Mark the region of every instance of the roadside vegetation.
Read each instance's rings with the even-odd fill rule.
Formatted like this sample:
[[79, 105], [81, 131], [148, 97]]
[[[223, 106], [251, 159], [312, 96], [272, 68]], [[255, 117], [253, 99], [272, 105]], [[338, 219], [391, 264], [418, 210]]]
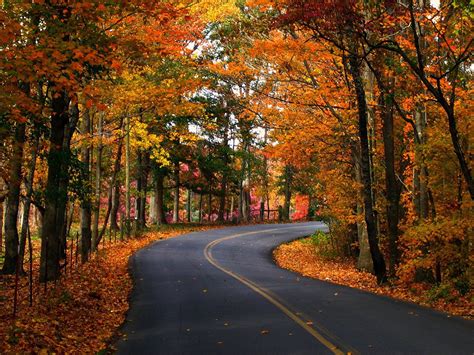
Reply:
[[474, 319], [474, 309], [473, 304], [474, 294], [465, 283], [458, 282], [434, 284], [428, 281], [410, 282], [403, 281], [404, 268], [400, 269], [400, 276], [381, 286], [377, 284], [376, 278], [373, 274], [357, 269], [357, 259], [349, 256], [341, 257], [334, 246], [334, 242], [328, 233], [318, 232], [311, 236], [281, 245], [274, 250], [273, 255], [276, 262], [280, 267], [296, 272], [304, 276], [350, 287], [406, 301], [412, 302], [454, 315], [470, 319]]
[[[76, 254], [72, 256], [72, 263], [57, 282], [47, 285], [37, 282], [37, 278], [33, 279], [31, 299], [30, 300], [28, 278], [21, 277], [17, 293], [18, 300], [15, 317], [12, 317], [14, 303], [10, 302], [15, 296], [15, 277], [2, 277], [0, 284], [0, 318], [2, 322], [0, 329], [0, 352], [4, 354], [15, 353], [97, 353], [108, 349], [112, 338], [119, 335], [117, 331], [124, 321], [129, 306], [128, 301], [133, 284], [129, 272], [129, 259], [134, 252], [149, 245], [154, 242], [178, 236], [185, 233], [221, 227], [217, 225], [205, 226], [180, 224], [164, 227], [146, 232], [140, 236], [124, 240], [108, 241], [92, 256], [90, 262], [85, 264], [75, 263]], [[37, 275], [39, 271], [38, 258], [33, 265], [33, 272]], [[35, 242], [35, 255], [38, 251], [39, 243]]]
[[[8, 346], [61, 349], [60, 344], [90, 323], [71, 320], [77, 327], [63, 332], [63, 323], [52, 333], [49, 320], [72, 304], [101, 308], [104, 298], [99, 284], [87, 286], [69, 290], [67, 275], [83, 268], [106, 279], [112, 270], [99, 269], [134, 250], [133, 236], [142, 234], [150, 227], [184, 223], [192, 224], [274, 222], [321, 220], [327, 224], [331, 235], [297, 247], [307, 266], [318, 260], [306, 253], [315, 245], [323, 259], [355, 261], [361, 280], [373, 275], [380, 290], [397, 289], [408, 298], [419, 297], [421, 302], [456, 304], [472, 297], [474, 228], [473, 129], [473, 2], [465, 0], [422, 1], [302, 0], [2, 0], [0, 4], [0, 257], [3, 310], [9, 314], [4, 323], [23, 321], [6, 337]], [[24, 307], [14, 293], [31, 294], [30, 286], [49, 291], [29, 305], [35, 332], [28, 334]], [[102, 292], [121, 295], [121, 280], [107, 285]], [[95, 350], [111, 328], [103, 326], [107, 331], [89, 339]], [[110, 247], [110, 259], [104, 259], [102, 251]], [[122, 251], [115, 241], [127, 240]]]

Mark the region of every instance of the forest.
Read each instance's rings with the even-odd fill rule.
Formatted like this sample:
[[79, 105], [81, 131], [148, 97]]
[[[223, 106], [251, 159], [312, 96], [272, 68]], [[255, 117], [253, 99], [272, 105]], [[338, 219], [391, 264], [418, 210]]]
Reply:
[[[374, 274], [379, 285], [396, 282], [416, 288], [421, 284], [453, 298], [472, 295], [474, 181], [472, 176], [473, 146], [473, 3], [468, 0], [278, 0], [77, 0], [2, 0], [0, 11], [0, 256], [2, 288], [38, 283], [38, 290], [65, 277], [74, 264], [98, 263], [97, 255], [105, 245], [139, 238], [151, 231], [169, 230], [172, 225], [200, 228], [234, 224], [322, 221], [329, 227], [328, 244], [336, 258], [352, 258], [359, 269]], [[0, 301], [11, 305], [19, 290]]]

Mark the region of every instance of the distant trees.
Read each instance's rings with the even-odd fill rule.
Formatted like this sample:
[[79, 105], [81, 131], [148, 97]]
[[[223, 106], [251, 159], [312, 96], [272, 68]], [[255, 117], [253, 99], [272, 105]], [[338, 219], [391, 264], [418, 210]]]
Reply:
[[[22, 265], [26, 237], [33, 214], [38, 215], [36, 228], [41, 236], [41, 281], [58, 279], [64, 266], [67, 240], [71, 227], [81, 233], [81, 255], [84, 263], [103, 240], [108, 228], [125, 238], [151, 225], [175, 222], [291, 220], [297, 203], [307, 200], [306, 214], [327, 221], [331, 232], [331, 243], [341, 253], [357, 255], [359, 268], [375, 273], [382, 284], [390, 276], [412, 281], [416, 275], [432, 273], [437, 282], [463, 283], [468, 276], [473, 190], [471, 154], [472, 8], [463, 2], [442, 1], [437, 8], [426, 2], [288, 1], [258, 0], [241, 7], [205, 0], [206, 9], [192, 3], [129, 0], [120, 2], [78, 1], [73, 3], [5, 1], [0, 12], [0, 82], [0, 200], [5, 211], [0, 219], [6, 246], [2, 273], [13, 274]], [[438, 234], [436, 226], [452, 230], [452, 234]]]

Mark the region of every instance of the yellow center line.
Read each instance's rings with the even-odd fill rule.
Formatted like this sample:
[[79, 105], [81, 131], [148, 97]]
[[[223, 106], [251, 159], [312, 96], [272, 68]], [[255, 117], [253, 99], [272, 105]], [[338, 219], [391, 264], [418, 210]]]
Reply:
[[[225, 241], [236, 238], [255, 234], [272, 232], [286, 230], [296, 228], [301, 228], [301, 226], [293, 227], [269, 229], [260, 231], [256, 231], [237, 234], [217, 239], [207, 244], [204, 250], [204, 255], [208, 262], [218, 269], [239, 281], [266, 299], [278, 308], [287, 316], [295, 322], [326, 347], [335, 354], [341, 355], [346, 353], [343, 351], [336, 345], [317, 330], [309, 325], [301, 318], [273, 296], [269, 291], [244, 277], [233, 272], [225, 268], [216, 262], [212, 255], [212, 248], [218, 244]], [[353, 350], [350, 354], [354, 354]]]

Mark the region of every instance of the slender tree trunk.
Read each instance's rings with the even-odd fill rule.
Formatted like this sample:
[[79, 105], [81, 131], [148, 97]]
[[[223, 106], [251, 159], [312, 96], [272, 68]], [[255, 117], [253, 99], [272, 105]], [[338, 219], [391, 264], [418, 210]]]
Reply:
[[111, 228], [112, 230], [117, 231], [119, 230], [118, 217], [118, 213], [120, 206], [120, 185], [119, 181], [116, 181], [113, 190], [112, 207], [110, 220]]
[[135, 219], [138, 224], [139, 229], [140, 228], [141, 212], [142, 203], [143, 189], [142, 183], [143, 181], [142, 177], [143, 173], [143, 152], [139, 149], [137, 149], [137, 154], [136, 152], [137, 157], [136, 178], [136, 186], [137, 192], [135, 202]]
[[9, 173], [9, 187], [8, 191], [5, 218], [5, 258], [2, 271], [3, 274], [15, 274], [18, 262], [18, 256], [19, 239], [17, 225], [19, 209], [20, 192], [22, 177], [22, 166], [24, 145], [26, 137], [26, 124], [17, 122], [15, 130], [12, 155], [10, 160]]
[[160, 172], [155, 172], [155, 201], [156, 205], [155, 206], [157, 217], [157, 223], [158, 225], [167, 224], [167, 222], [164, 209], [164, 175]]
[[150, 196], [149, 218], [151, 222], [152, 225], [156, 225], [157, 223], [156, 203], [156, 196], [154, 184], [155, 184], [154, 179], [153, 182], [153, 192]]
[[414, 193], [415, 209], [419, 219], [424, 219], [428, 218], [429, 206], [429, 200], [427, 182], [428, 179], [423, 150], [426, 143], [426, 112], [424, 108], [418, 107], [415, 112], [415, 120], [416, 130], [415, 134], [418, 134], [415, 145], [415, 162], [416, 164], [414, 172], [414, 186], [415, 190]]
[[101, 241], [105, 234], [110, 215], [112, 211], [113, 207], [113, 196], [114, 192], [113, 191], [116, 184], [117, 179], [121, 164], [122, 150], [122, 140], [120, 137], [118, 144], [117, 152], [117, 156], [114, 165], [110, 186], [109, 187], [107, 208], [104, 220], [104, 223], [101, 229], [93, 249], [97, 249]]
[[96, 149], [96, 160], [95, 193], [95, 203], [93, 216], [92, 227], [92, 248], [95, 252], [98, 245], [99, 237], [99, 223], [101, 202], [100, 200], [101, 196], [102, 164], [102, 154], [103, 150], [102, 137], [103, 115], [104, 114], [100, 113], [98, 121], [98, 143]]
[[400, 191], [396, 176], [395, 163], [394, 125], [393, 116], [392, 98], [388, 97], [387, 94], [382, 93], [383, 118], [382, 122], [385, 165], [385, 173], [387, 208], [388, 237], [389, 241], [390, 257], [389, 273], [394, 277], [396, 266], [399, 260], [398, 242], [399, 232], [398, 226], [399, 220], [399, 205]]
[[120, 169], [123, 151], [123, 142], [124, 138], [123, 134], [124, 130], [124, 120], [122, 117], [119, 127], [122, 133], [119, 139], [119, 143], [118, 156], [114, 166], [114, 171], [118, 171], [113, 181], [112, 194], [112, 203], [110, 215], [110, 226], [112, 230], [116, 232], [119, 230], [119, 226], [117, 218], [118, 216], [118, 211], [120, 207], [120, 192], [121, 184], [117, 176]]
[[284, 169], [285, 178], [284, 193], [285, 201], [284, 199], [283, 215], [284, 213], [283, 218], [286, 222], [290, 220], [290, 211], [291, 203], [292, 191], [291, 191], [293, 175], [293, 169], [290, 165], [286, 165]]
[[[67, 173], [66, 154], [64, 150], [65, 129], [69, 122], [69, 99], [67, 93], [63, 91], [53, 93], [52, 106], [51, 123], [50, 144], [48, 156], [48, 175], [46, 184], [45, 199], [45, 210], [43, 219], [40, 270], [40, 280], [43, 282], [59, 278], [60, 273], [59, 264], [61, 249], [61, 235], [60, 231], [63, 226], [64, 218], [64, 208], [61, 212], [61, 207], [65, 205], [67, 198], [67, 194], [61, 181]], [[63, 217], [61, 220], [61, 213]]]
[[459, 135], [455, 116], [453, 107], [446, 110], [447, 112], [450, 135], [454, 150], [460, 166], [461, 171], [466, 182], [471, 199], [474, 200], [474, 182], [472, 176], [471, 168], [470, 168], [464, 152], [460, 143]]
[[[90, 197], [88, 194], [81, 203], [81, 260], [84, 264], [88, 259], [91, 248], [92, 230], [91, 232], [92, 214], [92, 209]], [[91, 149], [89, 144], [84, 144], [81, 150], [81, 158], [85, 171], [85, 181], [90, 181], [90, 159]], [[86, 136], [88, 141], [91, 132], [90, 115], [89, 110], [87, 109], [83, 112], [82, 127], [82, 134]]]
[[59, 254], [60, 260], [65, 259], [66, 255], [67, 234], [68, 228], [68, 218], [67, 214], [68, 200], [69, 172], [69, 168], [71, 156], [71, 144], [72, 138], [79, 120], [79, 107], [77, 103], [70, 107], [69, 116], [69, 120], [64, 129], [64, 137], [62, 153], [64, 170], [61, 172], [59, 182], [59, 189], [65, 197], [60, 199], [59, 198], [57, 210], [57, 229], [56, 233], [60, 236], [60, 249]]
[[356, 45], [353, 44], [352, 52], [349, 56], [349, 67], [356, 95], [358, 109], [359, 133], [361, 160], [360, 158], [363, 187], [364, 207], [365, 219], [367, 227], [368, 237], [370, 249], [374, 265], [374, 271], [378, 282], [382, 283], [386, 281], [386, 268], [383, 256], [379, 248], [378, 241], [376, 217], [373, 204], [372, 191], [372, 183], [370, 167], [370, 157], [367, 124], [367, 106], [364, 86], [360, 71], [360, 64], [356, 54]]
[[33, 193], [33, 185], [36, 168], [36, 163], [37, 155], [39, 148], [39, 137], [40, 133], [36, 130], [31, 152], [31, 161], [28, 173], [25, 184], [26, 186], [26, 195], [24, 205], [22, 223], [20, 239], [20, 249], [19, 254], [20, 260], [19, 264], [22, 268], [25, 254], [27, 235], [29, 227], [29, 220], [31, 208], [31, 200]]
[[[374, 268], [368, 240], [367, 226], [365, 220], [357, 222], [357, 233], [359, 248], [359, 253], [357, 263], [357, 268], [360, 270], [372, 273], [374, 273]], [[358, 217], [364, 215], [364, 210], [363, 203], [361, 203], [362, 198], [359, 198], [360, 194], [358, 195], [356, 209]], [[359, 158], [355, 165], [356, 181], [360, 183], [362, 182]]]
[[2, 198], [0, 198], [0, 255], [3, 255], [3, 239], [4, 221], [4, 211], [5, 213], [4, 204], [5, 200], [2, 196]]
[[212, 190], [211, 183], [209, 183], [208, 203], [208, 221], [211, 222], [212, 208]]
[[203, 195], [202, 190], [199, 195], [199, 223], [202, 223], [203, 219], [202, 217], [203, 215], [202, 211], [203, 203]]
[[138, 217], [139, 221], [139, 225], [141, 229], [146, 228], [146, 207], [148, 187], [148, 178], [150, 170], [150, 152], [144, 152], [142, 158], [142, 166], [140, 180], [141, 178], [141, 192], [140, 197], [141, 195], [140, 204], [140, 213]]
[[125, 148], [126, 146], [125, 153], [125, 182], [126, 196], [125, 200], [126, 218], [125, 225], [127, 237], [130, 237], [131, 229], [130, 221], [131, 217], [130, 194], [130, 118], [127, 116], [125, 119]]
[[174, 178], [175, 182], [174, 195], [173, 216], [173, 220], [174, 224], [179, 222], [179, 209], [180, 189], [180, 166], [179, 162], [175, 162], [174, 167]]
[[225, 176], [224, 177], [221, 186], [219, 198], [219, 200], [218, 221], [223, 222], [225, 218], [225, 208], [226, 202], [227, 180]]
[[188, 223], [192, 221], [192, 196], [193, 194], [191, 189], [188, 189], [187, 194], [187, 195], [186, 214]]

